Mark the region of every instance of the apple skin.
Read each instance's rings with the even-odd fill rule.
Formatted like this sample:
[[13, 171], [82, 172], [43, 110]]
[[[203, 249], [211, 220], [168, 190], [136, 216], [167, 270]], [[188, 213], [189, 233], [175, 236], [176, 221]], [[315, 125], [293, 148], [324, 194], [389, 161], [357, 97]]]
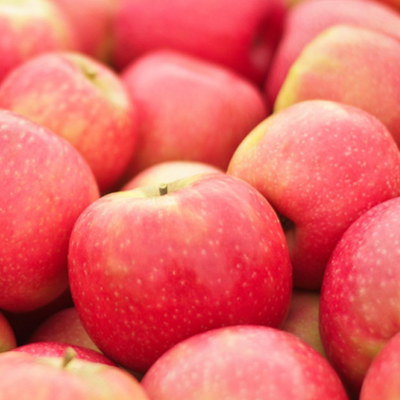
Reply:
[[363, 213], [376, 204], [400, 195], [400, 153], [392, 137], [383, 124], [371, 115], [355, 107], [329, 101], [312, 100], [298, 103], [267, 118], [250, 133], [237, 149], [229, 165], [228, 174], [241, 178], [257, 189], [282, 217], [291, 256], [295, 288], [320, 290], [325, 267], [336, 244], [348, 226]]
[[150, 400], [139, 383], [128, 373], [117, 367], [77, 359], [73, 359], [63, 367], [64, 360], [60, 357], [38, 357], [34, 355], [21, 352], [11, 351], [0, 355], [0, 373], [2, 377], [0, 384], [0, 400], [7, 400], [14, 398], [21, 400], [116, 400]]
[[117, 7], [114, 25], [114, 63], [117, 69], [122, 69], [139, 56], [158, 49], [172, 49], [220, 64], [259, 84], [264, 81], [272, 55], [280, 38], [285, 12], [283, 0], [218, 0], [202, 0], [188, 3], [178, 0], [171, 0], [167, 3], [163, 0], [154, 0], [150, 3], [146, 0], [122, 0]]
[[15, 335], [9, 322], [4, 315], [0, 311], [0, 353], [8, 351], [16, 347], [17, 344], [16, 341]]
[[136, 114], [126, 89], [116, 74], [103, 64], [82, 54], [66, 52], [55, 52], [35, 57], [14, 70], [0, 86], [0, 107], [13, 111], [35, 122], [48, 128], [71, 143], [83, 156], [93, 171], [101, 192], [109, 190], [119, 179], [127, 167], [135, 149], [137, 137]]
[[40, 357], [63, 357], [67, 349], [71, 349], [74, 350], [76, 358], [82, 360], [114, 366], [118, 366], [112, 361], [102, 354], [95, 350], [84, 347], [77, 345], [67, 343], [63, 343], [55, 341], [45, 341], [43, 342], [39, 342], [31, 343], [16, 347], [12, 351], [28, 353]]
[[269, 105], [273, 105], [291, 67], [305, 46], [326, 29], [338, 24], [348, 24], [361, 27], [382, 33], [400, 40], [400, 16], [395, 10], [374, 1], [356, 0], [308, 0], [300, 3], [287, 12], [284, 33], [273, 58], [265, 86], [265, 90]]
[[386, 35], [362, 28], [349, 26], [335, 26], [326, 30], [309, 43], [293, 64], [281, 89], [277, 98], [274, 109], [278, 111], [299, 102], [314, 99], [325, 99], [344, 103], [363, 109], [378, 118], [390, 131], [398, 146], [400, 146], [400, 79], [398, 73], [400, 69], [400, 42]]
[[170, 51], [159, 51], [144, 56], [133, 63], [123, 72], [122, 79], [137, 109], [139, 129], [137, 149], [127, 180], [149, 166], [165, 161], [180, 160], [204, 162], [225, 170], [234, 151], [249, 131], [266, 117], [267, 113], [261, 93], [253, 84], [224, 68], [214, 64], [179, 53]]
[[89, 335], [104, 354], [125, 367], [138, 372], [145, 372], [161, 354], [178, 342], [194, 334], [227, 325], [252, 324], [279, 326], [287, 316], [292, 288], [292, 273], [286, 241], [277, 216], [268, 203], [257, 191], [245, 182], [221, 173], [199, 175], [169, 184], [167, 194], [160, 196], [158, 187], [149, 187], [110, 194], [96, 201], [81, 214], [71, 236], [69, 252], [69, 272], [71, 292], [82, 323]]
[[257, 326], [235, 326], [210, 331], [192, 337], [176, 345], [157, 360], [146, 374], [141, 383], [151, 400], [190, 400], [200, 399], [215, 400], [219, 399], [246, 400], [262, 399], [297, 400], [309, 399], [344, 400], [348, 399], [342, 384], [332, 367], [320, 354], [292, 334], [272, 328]]
[[0, 242], [8, 244], [0, 247], [0, 309], [16, 312], [25, 312], [44, 306], [60, 295], [68, 287], [67, 258], [69, 237], [73, 226], [80, 213], [90, 204], [99, 197], [99, 191], [94, 177], [88, 165], [78, 152], [67, 142], [50, 131], [20, 116], [5, 110], [0, 110], [0, 180], [2, 187], [0, 202], [1, 219], [0, 226]]
[[396, 198], [373, 207], [353, 223], [342, 237], [334, 251], [327, 267], [321, 291], [320, 310], [320, 322], [321, 338], [327, 357], [353, 393], [358, 394], [363, 380], [370, 364], [388, 340], [400, 330], [399, 296], [400, 288], [400, 256], [398, 251], [400, 239], [400, 198]]
[[0, 0], [0, 36], [2, 39], [0, 43], [0, 53], [2, 54], [0, 62], [0, 82], [4, 79], [11, 70], [27, 60], [35, 56], [49, 51], [64, 50], [78, 50], [78, 45], [76, 37], [72, 27], [59, 8], [54, 5], [52, 1], [44, 0]]
[[320, 294], [317, 292], [298, 290], [293, 290], [288, 316], [280, 329], [284, 330], [298, 337], [304, 342], [308, 344], [323, 356], [325, 355], [319, 332], [319, 308]]
[[394, 400], [400, 398], [400, 388], [399, 381], [400, 365], [399, 361], [400, 357], [400, 331], [390, 339], [374, 359], [369, 367], [362, 386], [360, 396], [360, 400], [373, 400], [377, 399], [386, 400]]
[[202, 173], [207, 173], [218, 172], [223, 173], [223, 171], [211, 165], [204, 163], [192, 161], [170, 161], [157, 164], [147, 168], [135, 176], [123, 186], [121, 190], [131, 190], [140, 187], [153, 185], [157, 186], [163, 183], [168, 183]]

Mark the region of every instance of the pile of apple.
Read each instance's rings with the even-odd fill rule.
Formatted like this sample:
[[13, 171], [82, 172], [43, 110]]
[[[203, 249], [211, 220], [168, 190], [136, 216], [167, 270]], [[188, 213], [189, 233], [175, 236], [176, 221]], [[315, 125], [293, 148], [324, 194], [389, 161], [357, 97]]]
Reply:
[[63, 400], [67, 399], [98, 400], [387, 400], [400, 399], [400, 99], [400, 0], [0, 0], [0, 399]]

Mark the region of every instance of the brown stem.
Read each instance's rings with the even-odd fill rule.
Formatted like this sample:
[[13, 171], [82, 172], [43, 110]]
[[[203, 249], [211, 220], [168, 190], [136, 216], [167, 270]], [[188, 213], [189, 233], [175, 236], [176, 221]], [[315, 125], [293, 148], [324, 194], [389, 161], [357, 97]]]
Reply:
[[66, 368], [69, 363], [76, 357], [76, 351], [70, 347], [69, 347], [65, 350], [62, 363], [62, 368]]
[[163, 183], [158, 186], [160, 196], [162, 196], [168, 193], [168, 185], [164, 183]]

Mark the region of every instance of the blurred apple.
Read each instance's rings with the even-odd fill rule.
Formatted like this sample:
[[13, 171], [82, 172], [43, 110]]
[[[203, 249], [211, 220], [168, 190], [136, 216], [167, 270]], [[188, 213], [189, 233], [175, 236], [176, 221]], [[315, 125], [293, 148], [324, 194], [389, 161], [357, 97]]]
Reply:
[[316, 290], [320, 289], [325, 268], [332, 252], [343, 233], [358, 217], [374, 205], [400, 195], [400, 153], [391, 135], [382, 123], [370, 114], [357, 108], [330, 101], [311, 100], [296, 104], [269, 117], [248, 135], [235, 152], [227, 172], [248, 182], [264, 195], [281, 217], [290, 251], [295, 287]]
[[2, 187], [2, 194], [0, 198], [0, 211], [1, 219], [0, 242], [4, 244], [0, 248], [0, 309], [16, 312], [24, 312], [36, 309], [49, 303], [61, 294], [68, 286], [67, 257], [69, 238], [73, 226], [80, 213], [90, 204], [99, 197], [98, 187], [89, 166], [81, 156], [69, 143], [45, 128], [9, 111], [0, 110], [0, 180]]
[[107, 67], [91, 58], [78, 53], [52, 52], [32, 59], [15, 69], [0, 86], [0, 107], [18, 113], [35, 122], [48, 128], [70, 142], [83, 156], [93, 171], [101, 192], [109, 190], [119, 179], [127, 167], [135, 148], [137, 136], [136, 115], [128, 94], [118, 76]]
[[3, 314], [3, 313], [0, 312], [0, 353], [8, 351], [16, 347], [17, 343], [16, 344], [16, 339], [14, 333], [10, 324]]
[[140, 372], [145, 372], [157, 358], [176, 343], [194, 334], [226, 325], [249, 324], [280, 326], [287, 315], [292, 287], [292, 273], [287, 246], [278, 218], [266, 200], [253, 188], [245, 182], [221, 173], [199, 175], [158, 187], [152, 186], [106, 195], [83, 211], [75, 226], [70, 240], [69, 259], [70, 286], [75, 305], [86, 331], [104, 354], [125, 367]]
[[265, 118], [267, 114], [261, 92], [248, 81], [222, 67], [176, 52], [159, 51], [142, 57], [127, 68], [122, 75], [122, 79], [137, 110], [139, 125], [138, 147], [127, 180], [144, 169], [160, 162], [179, 160], [204, 162], [225, 170], [235, 149], [252, 128]]
[[334, 400], [347, 400], [347, 396], [340, 380], [331, 366], [319, 353], [293, 335], [276, 329], [258, 326], [238, 326], [218, 329], [194, 336], [176, 345], [156, 361], [142, 380], [142, 384], [151, 400], [190, 400], [205, 399], [210, 400], [229, 399], [252, 400], [258, 399], [301, 400], [319, 399]]

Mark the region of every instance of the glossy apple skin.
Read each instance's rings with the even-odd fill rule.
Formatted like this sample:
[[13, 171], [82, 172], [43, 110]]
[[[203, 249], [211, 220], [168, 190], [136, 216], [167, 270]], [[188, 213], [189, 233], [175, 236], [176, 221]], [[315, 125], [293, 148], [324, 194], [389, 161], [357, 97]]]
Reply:
[[109, 190], [119, 179], [127, 167], [135, 149], [137, 137], [136, 113], [125, 88], [117, 75], [102, 63], [98, 63], [93, 59], [78, 53], [54, 52], [37, 57], [25, 63], [11, 73], [0, 87], [0, 107], [16, 112], [35, 122], [48, 128], [71, 143], [85, 159], [93, 171], [101, 192]]
[[212, 173], [218, 172], [222, 173], [223, 171], [211, 165], [204, 163], [192, 161], [168, 161], [159, 163], [147, 168], [139, 173], [123, 186], [122, 190], [131, 190], [139, 187], [153, 185], [157, 186], [163, 183], [168, 183], [202, 173]]
[[372, 362], [364, 379], [360, 395], [360, 400], [373, 400], [377, 399], [386, 400], [394, 400], [400, 398], [400, 388], [399, 381], [400, 365], [399, 361], [400, 357], [400, 333], [396, 333], [385, 345]]
[[2, 54], [0, 62], [0, 83], [10, 71], [27, 60], [39, 54], [50, 51], [63, 50], [78, 50], [78, 45], [75, 35], [69, 22], [62, 13], [51, 1], [43, 0], [22, 0], [18, 1], [4, 0], [0, 0], [0, 36], [2, 40], [0, 44], [0, 53]]
[[373, 359], [388, 340], [400, 330], [399, 296], [400, 288], [400, 256], [398, 250], [400, 239], [400, 199], [396, 198], [378, 205], [361, 216], [345, 233], [335, 249], [326, 270], [321, 293], [320, 318], [321, 338], [328, 358], [354, 393], [358, 393], [367, 370]]
[[21, 400], [106, 400], [149, 400], [139, 383], [128, 373], [117, 367], [76, 359], [69, 362], [66, 366], [62, 365], [63, 359], [59, 357], [40, 357], [30, 354], [12, 351], [0, 355], [0, 373], [2, 377], [0, 384], [0, 400], [8, 400], [14, 398]]
[[16, 347], [17, 344], [16, 341], [15, 335], [12, 328], [10, 324], [3, 314], [3, 313], [0, 312], [0, 353], [8, 351]]
[[160, 162], [179, 160], [204, 162], [225, 170], [234, 151], [249, 131], [266, 117], [267, 113], [261, 93], [253, 84], [224, 68], [184, 54], [170, 51], [159, 51], [142, 57], [128, 67], [122, 74], [122, 79], [137, 110], [139, 129], [137, 150], [130, 168], [129, 177], [132, 177], [144, 169]]
[[155, 0], [150, 3], [146, 0], [121, 0], [117, 8], [114, 26], [115, 40], [114, 63], [118, 69], [124, 68], [138, 56], [159, 49], [172, 49], [223, 65], [259, 84], [264, 81], [272, 55], [280, 38], [285, 10], [283, 0], [248, 0], [244, 2], [239, 0], [204, 0], [188, 3], [177, 0], [172, 0], [167, 3], [162, 0]]
[[398, 146], [400, 145], [400, 79], [397, 73], [400, 69], [400, 45], [399, 41], [380, 33], [353, 26], [346, 26], [342, 25], [329, 28], [308, 44], [301, 54], [293, 64], [280, 91], [275, 104], [275, 112], [299, 102], [314, 99], [322, 99], [336, 101], [354, 106], [363, 109], [376, 117], [386, 126], [393, 136]]
[[69, 236], [76, 219], [86, 207], [99, 197], [99, 191], [94, 177], [89, 167], [82, 157], [70, 144], [47, 129], [6, 110], [0, 110], [0, 180], [2, 187], [0, 202], [1, 217], [0, 242], [8, 244], [0, 247], [0, 308], [14, 312], [24, 312], [36, 309], [49, 303], [68, 288], [67, 259]]
[[335, 371], [322, 356], [295, 336], [283, 331], [272, 328], [257, 326], [237, 326], [218, 329], [194, 336], [176, 345], [157, 360], [147, 373], [142, 381], [142, 385], [152, 400], [230, 399], [235, 400], [274, 399], [287, 400], [324, 399], [347, 400], [347, 395]]
[[363, 213], [376, 204], [400, 195], [400, 153], [392, 137], [384, 125], [371, 115], [357, 108], [329, 101], [312, 100], [296, 104], [269, 117], [250, 133], [237, 149], [228, 168], [228, 174], [241, 178], [256, 188], [283, 218], [292, 221], [284, 223], [293, 267], [294, 285], [298, 288], [320, 290], [324, 271], [332, 251], [345, 230]]
[[199, 175], [169, 185], [169, 194], [159, 196], [156, 187], [109, 194], [85, 210], [77, 221], [70, 241], [69, 262], [70, 287], [78, 313], [87, 332], [102, 352], [125, 367], [140, 372], [145, 372], [161, 354], [178, 342], [194, 334], [226, 325], [249, 324], [279, 326], [286, 316], [290, 301], [292, 282], [291, 268], [287, 246], [283, 232], [276, 215], [264, 198], [248, 184], [225, 174], [216, 173]]
[[284, 33], [274, 56], [266, 82], [266, 93], [268, 100], [268, 104], [273, 105], [281, 87], [292, 65], [306, 45], [310, 42], [319, 34], [328, 28], [338, 24], [348, 24], [361, 27], [382, 33], [400, 40], [400, 16], [395, 10], [374, 1], [356, 0], [308, 0], [302, 2], [287, 12]]
[[29, 343], [48, 341], [66, 343], [80, 346], [94, 350], [99, 351], [97, 347], [90, 338], [82, 325], [75, 307], [70, 307], [53, 314], [39, 325], [32, 334], [29, 339]]
[[281, 329], [290, 333], [298, 337], [317, 351], [322, 355], [325, 356], [325, 352], [321, 340], [319, 332], [319, 308], [320, 294], [317, 292], [298, 290], [293, 290], [288, 316], [282, 326]]

